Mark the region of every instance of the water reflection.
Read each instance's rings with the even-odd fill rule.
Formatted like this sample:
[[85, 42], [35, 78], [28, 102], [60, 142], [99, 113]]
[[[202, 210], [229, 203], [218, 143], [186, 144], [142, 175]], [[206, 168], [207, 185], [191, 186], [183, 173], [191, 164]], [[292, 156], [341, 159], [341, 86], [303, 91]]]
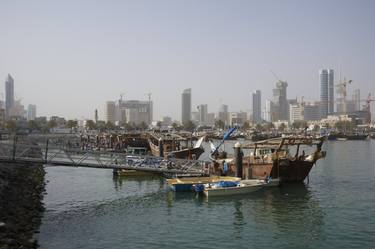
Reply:
[[[221, 219], [232, 219], [233, 231], [232, 237], [239, 238], [243, 238], [247, 227], [254, 227], [258, 229], [273, 231], [273, 237], [278, 238], [285, 236], [290, 237], [296, 236], [296, 240], [299, 244], [294, 246], [305, 246], [312, 243], [317, 239], [322, 240], [324, 236], [323, 230], [325, 214], [318, 200], [305, 184], [285, 184], [278, 188], [272, 188], [266, 189], [247, 195], [227, 196], [212, 198], [208, 198], [201, 196], [197, 197], [194, 193], [179, 193], [171, 192], [167, 193], [167, 204], [168, 208], [172, 208], [180, 202], [194, 201], [196, 205], [204, 205], [207, 209], [216, 210], [224, 207], [224, 211], [221, 215], [227, 215]], [[305, 238], [303, 241], [297, 238], [301, 236]]]
[[136, 183], [140, 188], [144, 186], [144, 185], [148, 185], [151, 182], [155, 183], [156, 180], [160, 181], [159, 182], [159, 189], [164, 188], [164, 180], [161, 176], [157, 175], [147, 175], [123, 176], [115, 175], [114, 173], [113, 178], [113, 182], [115, 190], [117, 191], [121, 189], [126, 185], [131, 183], [132, 184]]
[[238, 238], [236, 239], [242, 238], [242, 237], [244, 226], [247, 223], [245, 222], [244, 221], [244, 216], [242, 210], [242, 205], [243, 205], [241, 201], [235, 201], [234, 204], [234, 208], [235, 210], [233, 214], [234, 214], [234, 219], [233, 224], [234, 232], [233, 237]]

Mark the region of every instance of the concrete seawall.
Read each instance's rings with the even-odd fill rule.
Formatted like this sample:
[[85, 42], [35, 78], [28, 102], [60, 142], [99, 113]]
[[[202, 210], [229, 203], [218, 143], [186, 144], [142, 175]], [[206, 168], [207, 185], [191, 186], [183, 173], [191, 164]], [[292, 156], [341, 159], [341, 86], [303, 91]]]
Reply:
[[45, 172], [42, 165], [26, 165], [2, 163], [0, 165], [0, 249], [11, 248], [37, 248], [37, 243], [32, 236], [38, 231], [41, 221], [41, 217], [44, 210], [42, 202], [44, 189], [44, 178]]

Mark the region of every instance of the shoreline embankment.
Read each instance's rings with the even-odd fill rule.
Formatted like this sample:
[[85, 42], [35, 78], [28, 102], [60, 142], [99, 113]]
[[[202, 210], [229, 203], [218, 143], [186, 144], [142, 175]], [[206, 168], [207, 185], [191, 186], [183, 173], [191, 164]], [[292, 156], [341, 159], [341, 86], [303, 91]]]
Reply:
[[37, 248], [38, 244], [33, 235], [39, 232], [38, 230], [41, 223], [41, 219], [44, 209], [42, 201], [45, 188], [44, 178], [45, 172], [42, 165], [28, 164], [4, 163], [0, 163], [0, 249], [21, 248]]

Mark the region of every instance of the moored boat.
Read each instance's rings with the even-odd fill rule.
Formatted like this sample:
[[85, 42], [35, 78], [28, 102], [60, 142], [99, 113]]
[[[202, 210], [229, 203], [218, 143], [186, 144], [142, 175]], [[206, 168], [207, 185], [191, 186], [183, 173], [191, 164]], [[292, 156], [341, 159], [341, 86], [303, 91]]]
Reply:
[[[290, 137], [285, 137], [261, 141], [246, 145], [243, 148], [251, 151], [250, 155], [244, 156], [241, 158], [243, 166], [239, 175], [244, 179], [264, 179], [269, 176], [273, 178], [279, 178], [283, 182], [302, 182], [308, 175], [314, 164], [321, 158], [325, 157], [326, 152], [321, 150], [325, 137], [297, 136], [288, 136]], [[224, 164], [220, 162], [223, 159], [218, 156], [214, 156], [213, 161], [214, 165], [213, 169], [214, 173], [220, 174], [220, 171]], [[233, 163], [229, 163], [229, 171], [226, 175], [234, 175], [236, 168], [235, 164], [236, 159], [232, 158]], [[308, 152], [314, 144], [316, 147], [315, 151], [308, 153]]]
[[237, 185], [234, 181], [233, 184], [220, 184], [220, 182], [215, 184], [210, 184], [204, 188], [203, 192], [207, 197], [222, 196], [230, 196], [242, 194], [248, 194], [256, 191], [259, 190], [266, 185], [267, 185], [267, 183], [263, 181], [253, 180], [247, 180], [245, 181], [240, 181]]
[[177, 192], [182, 191], [192, 191], [193, 189], [193, 185], [200, 184], [205, 184], [218, 182], [223, 181], [240, 181], [241, 179], [236, 177], [224, 176], [213, 176], [209, 177], [193, 177], [177, 178], [167, 179], [167, 183], [172, 189], [172, 190]]

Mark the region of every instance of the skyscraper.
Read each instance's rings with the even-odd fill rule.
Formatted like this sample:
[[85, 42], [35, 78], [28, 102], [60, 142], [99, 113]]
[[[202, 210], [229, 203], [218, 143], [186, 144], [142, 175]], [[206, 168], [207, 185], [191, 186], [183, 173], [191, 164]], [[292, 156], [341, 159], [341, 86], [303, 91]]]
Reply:
[[14, 103], [14, 80], [11, 76], [9, 73], [5, 83], [5, 92], [6, 96], [5, 103], [5, 113], [7, 118], [9, 118], [10, 114], [10, 110]]
[[273, 105], [272, 112], [271, 116], [273, 121], [282, 120], [288, 120], [289, 118], [289, 108], [287, 98], [287, 92], [288, 82], [279, 80], [276, 84], [276, 88], [274, 89], [273, 90]]
[[328, 75], [328, 71], [327, 69], [323, 69], [319, 71], [320, 87], [320, 108], [321, 118], [326, 118], [329, 110], [329, 106], [328, 104], [329, 100], [328, 79], [329, 79]]
[[253, 122], [256, 123], [261, 123], [262, 119], [261, 110], [261, 92], [260, 90], [256, 90], [256, 91], [252, 93], [252, 104]]
[[35, 120], [36, 116], [36, 105], [29, 104], [28, 106], [27, 113], [27, 119], [28, 121], [33, 120]]
[[189, 88], [190, 89], [185, 89], [182, 94], [182, 105], [181, 120], [182, 124], [184, 124], [191, 120], [191, 89]]
[[222, 104], [219, 109], [219, 110], [218, 114], [217, 119], [222, 121], [223, 122], [225, 126], [229, 124], [229, 120], [228, 105]]
[[206, 125], [207, 120], [207, 116], [208, 110], [207, 104], [202, 104], [198, 106], [199, 110], [199, 121], [200, 125]]
[[328, 69], [328, 95], [329, 93], [328, 100], [328, 114], [333, 114], [334, 112], [334, 101], [335, 103], [334, 96], [334, 70], [332, 69]]
[[360, 96], [360, 89], [355, 89], [353, 93], [352, 99], [354, 107], [354, 111], [359, 111], [361, 108], [361, 104], [360, 106], [361, 101]]
[[115, 101], [107, 101], [106, 104], [106, 111], [105, 116], [106, 114], [106, 121], [108, 122], [112, 122], [110, 123], [115, 124], [116, 118], [116, 106]]
[[320, 90], [320, 109], [321, 117], [323, 118], [327, 117], [328, 114], [333, 114], [334, 112], [334, 102], [335, 104], [334, 95], [334, 70], [332, 69], [321, 69], [320, 71], [319, 69]]

